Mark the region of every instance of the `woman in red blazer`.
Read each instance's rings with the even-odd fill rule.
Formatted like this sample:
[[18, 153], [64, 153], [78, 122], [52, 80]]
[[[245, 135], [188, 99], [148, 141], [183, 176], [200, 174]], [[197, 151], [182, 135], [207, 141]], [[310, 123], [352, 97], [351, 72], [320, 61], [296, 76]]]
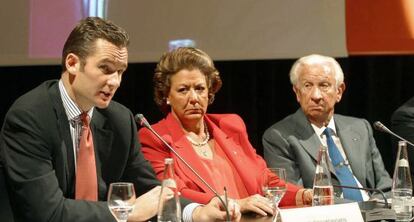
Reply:
[[[242, 212], [252, 211], [262, 215], [272, 214], [272, 209], [268, 201], [262, 195], [263, 174], [270, 174], [265, 162], [255, 151], [249, 141], [245, 125], [242, 119], [234, 114], [206, 114], [207, 106], [213, 102], [215, 93], [219, 90], [222, 84], [219, 74], [209, 56], [201, 50], [187, 47], [177, 49], [164, 54], [157, 65], [154, 76], [154, 90], [156, 103], [168, 116], [152, 126], [219, 194], [223, 194], [223, 188], [226, 187], [230, 198], [234, 198], [240, 206]], [[182, 195], [187, 198], [200, 203], [207, 203], [215, 195], [200, 180], [147, 129], [143, 128], [138, 132], [144, 155], [151, 163], [158, 177], [162, 179], [165, 158], [173, 158], [175, 163], [175, 171], [178, 188]], [[292, 184], [288, 184], [288, 189], [282, 200], [281, 205], [299, 206], [312, 203], [312, 192], [298, 187]], [[276, 176], [274, 183], [280, 182]]]

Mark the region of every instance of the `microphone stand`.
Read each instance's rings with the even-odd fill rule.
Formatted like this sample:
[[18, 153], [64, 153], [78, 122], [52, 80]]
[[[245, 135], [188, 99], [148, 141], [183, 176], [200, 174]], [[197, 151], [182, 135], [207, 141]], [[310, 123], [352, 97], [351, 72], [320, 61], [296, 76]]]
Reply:
[[375, 121], [373, 125], [374, 129], [376, 129], [376, 130], [390, 134], [399, 139], [406, 142], [413, 147], [414, 147], [414, 144], [398, 135], [389, 129], [383, 124], [379, 121]]
[[333, 185], [333, 187], [340, 188], [352, 189], [359, 190], [363, 190], [367, 191], [376, 192], [380, 193], [384, 201], [385, 207], [388, 208], [388, 202], [386, 197], [383, 191], [379, 189], [369, 188], [356, 187], [352, 186], [340, 185]]
[[220, 201], [224, 207], [226, 212], [226, 220], [230, 222], [230, 216], [227, 203], [228, 203], [226, 192], [226, 188], [225, 191], [225, 197], [226, 201], [224, 201], [214, 189], [201, 177], [191, 165], [166, 142], [151, 126], [142, 114], [137, 114], [135, 117], [135, 121], [142, 126], [146, 127], [149, 130], [173, 153], [191, 170], [202, 183], [206, 185], [210, 191], [212, 191], [214, 194]]

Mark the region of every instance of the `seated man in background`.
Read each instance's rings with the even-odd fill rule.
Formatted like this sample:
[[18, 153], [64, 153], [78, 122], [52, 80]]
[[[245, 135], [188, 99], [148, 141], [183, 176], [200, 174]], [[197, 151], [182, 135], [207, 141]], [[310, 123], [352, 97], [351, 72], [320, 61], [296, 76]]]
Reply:
[[[380, 153], [375, 143], [370, 125], [366, 120], [334, 114], [334, 105], [339, 102], [345, 89], [344, 76], [341, 68], [335, 59], [326, 56], [316, 55], [310, 55], [301, 58], [296, 61], [290, 71], [290, 80], [297, 99], [300, 105], [300, 109], [270, 127], [263, 135], [264, 157], [269, 167], [286, 167], [288, 179], [292, 182], [300, 184], [308, 188], [312, 188], [318, 151], [322, 145], [328, 147], [331, 163], [332, 184], [374, 188], [386, 191], [390, 190], [392, 181], [384, 166]], [[344, 198], [357, 201], [366, 200], [370, 198], [365, 191], [350, 189], [342, 189]]]
[[[405, 139], [412, 143], [413, 143], [414, 139], [414, 97], [412, 97], [395, 111], [394, 112], [391, 118], [391, 127], [394, 132]], [[408, 151], [408, 155], [412, 177], [414, 179], [414, 147], [409, 146], [407, 150]], [[395, 146], [394, 152], [397, 153], [398, 151], [397, 147], [397, 143], [393, 143], [394, 148]], [[397, 141], [394, 137], [392, 141]]]
[[[47, 81], [16, 100], [6, 115], [0, 138], [0, 147], [11, 200], [16, 221], [116, 221], [109, 209], [106, 202], [109, 183], [122, 181], [134, 183], [138, 198], [128, 221], [142, 221], [147, 220], [156, 214], [160, 190], [159, 183], [150, 165], [143, 157], [136, 134], [136, 126], [132, 113], [125, 107], [111, 100], [120, 85], [122, 76], [127, 67], [128, 61], [127, 47], [129, 38], [125, 30], [108, 21], [98, 18], [88, 18], [81, 21], [71, 32], [64, 46], [62, 61], [62, 71], [60, 80]], [[211, 221], [225, 218], [225, 213], [218, 209], [219, 205], [217, 199], [203, 207], [183, 200], [185, 219], [199, 221]], [[236, 211], [236, 220], [240, 218], [240, 213]]]

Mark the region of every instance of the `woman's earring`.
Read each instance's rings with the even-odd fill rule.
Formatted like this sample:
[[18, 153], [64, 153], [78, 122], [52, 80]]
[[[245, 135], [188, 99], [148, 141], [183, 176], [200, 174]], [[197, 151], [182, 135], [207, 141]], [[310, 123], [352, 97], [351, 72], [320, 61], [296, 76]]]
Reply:
[[166, 104], [169, 105], [170, 105], [170, 101], [168, 100], [166, 100]]

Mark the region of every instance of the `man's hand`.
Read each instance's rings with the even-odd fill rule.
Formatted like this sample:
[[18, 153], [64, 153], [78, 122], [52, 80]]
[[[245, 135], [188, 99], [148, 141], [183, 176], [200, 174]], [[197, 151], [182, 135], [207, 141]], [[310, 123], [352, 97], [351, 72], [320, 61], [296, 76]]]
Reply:
[[[192, 219], [193, 217], [193, 221], [198, 221], [202, 222], [207, 221], [226, 221], [226, 212], [220, 200], [216, 197], [215, 197], [211, 199], [211, 201], [206, 205], [197, 207], [193, 212]], [[240, 207], [235, 201], [231, 200], [230, 199], [228, 205], [228, 209], [230, 216], [231, 221], [240, 221], [241, 218]]]
[[161, 188], [160, 186], [157, 186], [146, 193], [142, 195], [138, 198], [136, 200], [134, 209], [130, 214], [128, 217], [128, 221], [145, 221], [151, 218], [157, 214], [157, 211], [159, 199]]
[[256, 194], [246, 198], [237, 200], [236, 202], [240, 205], [240, 211], [243, 213], [250, 212], [254, 212], [260, 215], [264, 216], [271, 215], [273, 214], [273, 210], [272, 203], [266, 198], [258, 194]]

